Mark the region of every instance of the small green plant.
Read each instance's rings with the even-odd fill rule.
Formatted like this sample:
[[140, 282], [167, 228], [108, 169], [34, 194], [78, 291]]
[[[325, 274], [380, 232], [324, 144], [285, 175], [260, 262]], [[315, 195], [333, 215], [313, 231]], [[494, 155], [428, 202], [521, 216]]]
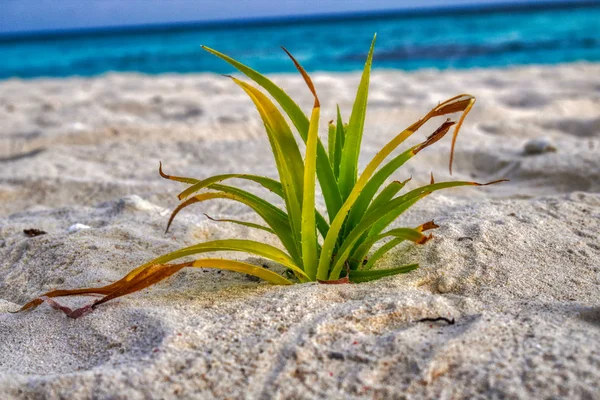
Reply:
[[[406, 162], [423, 150], [438, 141], [454, 126], [450, 159], [450, 173], [455, 142], [462, 122], [474, 104], [475, 98], [464, 93], [440, 103], [419, 120], [398, 134], [376, 154], [359, 176], [358, 162], [367, 106], [368, 90], [375, 38], [371, 45], [348, 123], [344, 124], [338, 107], [336, 121], [329, 124], [327, 149], [319, 138], [320, 104], [315, 87], [307, 73], [288, 51], [284, 49], [300, 72], [314, 97], [314, 105], [309, 118], [281, 88], [266, 77], [233, 59], [210, 48], [204, 49], [229, 63], [260, 86], [276, 101], [292, 123], [306, 146], [304, 160], [291, 128], [279, 108], [259, 89], [234, 77], [230, 78], [246, 92], [256, 107], [264, 124], [276, 164], [279, 180], [248, 174], [223, 174], [201, 180], [164, 174], [161, 167], [159, 171], [162, 177], [190, 185], [178, 197], [182, 202], [172, 213], [167, 230], [176, 215], [190, 205], [213, 199], [226, 199], [240, 202], [253, 209], [264, 221], [264, 225], [235, 220], [222, 220], [266, 231], [277, 236], [284, 250], [263, 243], [242, 239], [215, 240], [190, 246], [162, 256], [136, 268], [119, 281], [105, 287], [52, 291], [26, 304], [21, 310], [33, 308], [45, 301], [74, 318], [109, 300], [143, 289], [164, 279], [185, 267], [215, 268], [240, 272], [258, 277], [274, 284], [287, 284], [317, 281], [324, 283], [364, 282], [415, 270], [417, 263], [388, 269], [372, 269], [377, 260], [400, 243], [408, 240], [421, 245], [432, 237], [423, 231], [438, 227], [431, 221], [414, 228], [385, 229], [416, 202], [437, 190], [460, 186], [479, 186], [483, 184], [464, 181], [435, 183], [432, 175], [431, 184], [398, 195], [407, 182], [394, 181], [386, 185], [386, 180]], [[220, 251], [238, 251], [260, 256], [279, 263], [293, 273], [285, 277], [271, 270], [239, 261], [214, 258], [206, 258], [169, 265], [172, 260]], [[394, 150], [431, 118], [460, 113], [458, 123], [447, 119], [426, 139], [384, 163]], [[282, 209], [245, 190], [220, 183], [233, 178], [253, 181], [282, 198], [286, 206]], [[55, 302], [52, 297], [98, 293], [105, 296], [85, 307], [73, 311]], [[327, 218], [315, 208], [315, 190], [316, 180], [320, 185], [327, 211]], [[371, 254], [371, 249], [382, 241], [386, 242]]]

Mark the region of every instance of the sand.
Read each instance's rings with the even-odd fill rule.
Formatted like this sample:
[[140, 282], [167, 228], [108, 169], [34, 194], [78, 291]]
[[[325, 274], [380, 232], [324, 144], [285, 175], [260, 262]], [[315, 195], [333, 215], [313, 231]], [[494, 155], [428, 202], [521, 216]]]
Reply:
[[[203, 178], [216, 173], [245, 172], [276, 176], [261, 122], [247, 97], [228, 79], [212, 74], [146, 76], [134, 74], [109, 74], [95, 78], [5, 80], [0, 85], [0, 398], [87, 398], [104, 399], [187, 398], [599, 398], [600, 356], [600, 64], [577, 63], [557, 66], [457, 71], [378, 71], [373, 73], [362, 165], [388, 140], [440, 101], [464, 91], [477, 96], [477, 104], [467, 119], [457, 145], [453, 177], [447, 173], [449, 139], [425, 151], [394, 175], [395, 180], [413, 176], [412, 187], [427, 182], [431, 170], [437, 179], [512, 180], [502, 185], [437, 192], [414, 207], [396, 225], [409, 227], [433, 219], [441, 226], [427, 245], [400, 247], [378, 265], [383, 268], [419, 261], [420, 270], [366, 284], [272, 286], [229, 271], [184, 270], [155, 287], [105, 304], [76, 321], [44, 304], [32, 312], [10, 314], [22, 304], [49, 289], [104, 285], [121, 277], [132, 268], [165, 252], [208, 239], [244, 237], [276, 244], [272, 236], [237, 226], [210, 221], [201, 213], [259, 221], [245, 207], [226, 201], [207, 202], [179, 215], [168, 235], [163, 232], [181, 184], [160, 179], [156, 170], [161, 159], [167, 173]], [[317, 74], [313, 77], [323, 105], [322, 134], [338, 100], [347, 119], [359, 74]], [[308, 112], [312, 97], [297, 75], [274, 76]], [[87, 304], [89, 297], [60, 300], [71, 306]], [[416, 136], [421, 140], [437, 125], [428, 123]], [[264, 260], [233, 253], [234, 257], [263, 265]], [[24, 235], [28, 228], [47, 232], [34, 238]], [[417, 322], [442, 316], [457, 322]]]

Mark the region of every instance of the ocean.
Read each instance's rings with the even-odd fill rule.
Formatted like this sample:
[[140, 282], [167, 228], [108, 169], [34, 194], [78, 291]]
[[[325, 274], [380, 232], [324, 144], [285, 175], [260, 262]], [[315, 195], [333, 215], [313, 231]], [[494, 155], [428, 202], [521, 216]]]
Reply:
[[296, 71], [287, 56], [278, 48], [282, 45], [289, 49], [308, 71], [352, 71], [361, 69], [373, 34], [378, 33], [374, 68], [413, 70], [422, 68], [455, 69], [478, 67], [500, 67], [529, 64], [551, 64], [581, 61], [600, 61], [600, 4], [574, 7], [562, 6], [543, 7], [443, 9], [439, 10], [298, 18], [282, 20], [242, 21], [196, 24], [188, 24], [80, 31], [50, 32], [13, 36], [0, 36], [0, 79], [15, 77], [22, 78], [80, 76], [92, 76], [111, 71], [132, 71], [150, 74], [207, 72], [228, 73], [233, 71], [227, 64], [202, 50], [199, 45], [213, 47], [265, 73], [290, 72]]

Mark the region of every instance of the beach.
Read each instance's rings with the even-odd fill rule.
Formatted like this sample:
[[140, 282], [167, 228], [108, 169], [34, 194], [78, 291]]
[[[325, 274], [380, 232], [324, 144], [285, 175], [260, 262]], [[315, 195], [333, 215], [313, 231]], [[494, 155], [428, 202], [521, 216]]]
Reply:
[[[419, 270], [365, 284], [275, 286], [229, 271], [185, 269], [154, 287], [107, 303], [76, 321], [44, 304], [33, 311], [13, 314], [24, 303], [49, 290], [107, 285], [153, 257], [202, 241], [238, 237], [279, 245], [271, 234], [206, 218], [235, 218], [257, 223], [261, 220], [241, 204], [219, 200], [191, 206], [178, 216], [167, 234], [165, 228], [183, 185], [159, 177], [159, 160], [167, 174], [203, 178], [219, 173], [250, 173], [277, 178], [264, 127], [249, 98], [230, 79], [216, 74], [162, 74], [110, 73], [94, 77], [5, 79], [0, 84], [0, 398], [253, 398], [600, 398], [597, 389], [600, 373], [600, 64], [580, 62], [556, 65], [457, 70], [422, 69], [412, 72], [381, 70], [373, 71], [360, 164], [363, 168], [384, 144], [443, 100], [465, 92], [478, 97], [458, 136], [452, 176], [448, 171], [450, 138], [424, 151], [393, 175], [398, 181], [412, 177], [409, 188], [435, 180], [472, 180], [483, 183], [505, 178], [511, 181], [486, 187], [457, 188], [432, 194], [409, 210], [393, 226], [416, 226], [432, 219], [440, 226], [425, 246], [402, 246], [378, 263], [379, 269], [419, 262]], [[361, 73], [311, 73], [322, 105], [320, 135], [326, 143], [327, 124], [339, 103], [344, 120], [348, 120]], [[314, 99], [297, 73], [270, 75], [309, 114]], [[443, 120], [425, 124], [402, 149], [424, 140]], [[235, 184], [278, 204], [278, 198], [243, 180]], [[226, 255], [277, 270], [276, 264], [237, 253]], [[89, 297], [59, 299], [71, 307], [90, 303]]]

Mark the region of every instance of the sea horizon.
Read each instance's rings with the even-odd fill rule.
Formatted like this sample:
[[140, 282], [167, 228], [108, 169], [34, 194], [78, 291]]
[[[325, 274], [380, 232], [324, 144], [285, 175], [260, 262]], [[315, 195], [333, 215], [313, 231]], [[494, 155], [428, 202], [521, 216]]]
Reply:
[[411, 17], [412, 18], [435, 16], [447, 14], [464, 14], [484, 12], [489, 13], [513, 11], [511, 12], [523, 12], [539, 10], [551, 10], [575, 8], [591, 8], [600, 7], [600, 0], [569, 0], [529, 1], [525, 0], [507, 3], [473, 4], [434, 6], [407, 8], [396, 8], [383, 10], [353, 11], [333, 13], [303, 14], [299, 15], [207, 20], [173, 22], [165, 23], [132, 24], [108, 26], [95, 26], [83, 28], [51, 29], [0, 32], [0, 41], [23, 40], [77, 35], [116, 34], [138, 32], [152, 32], [170, 30], [229, 28], [287, 24], [292, 23], [303, 23], [326, 22], [361, 19]]

